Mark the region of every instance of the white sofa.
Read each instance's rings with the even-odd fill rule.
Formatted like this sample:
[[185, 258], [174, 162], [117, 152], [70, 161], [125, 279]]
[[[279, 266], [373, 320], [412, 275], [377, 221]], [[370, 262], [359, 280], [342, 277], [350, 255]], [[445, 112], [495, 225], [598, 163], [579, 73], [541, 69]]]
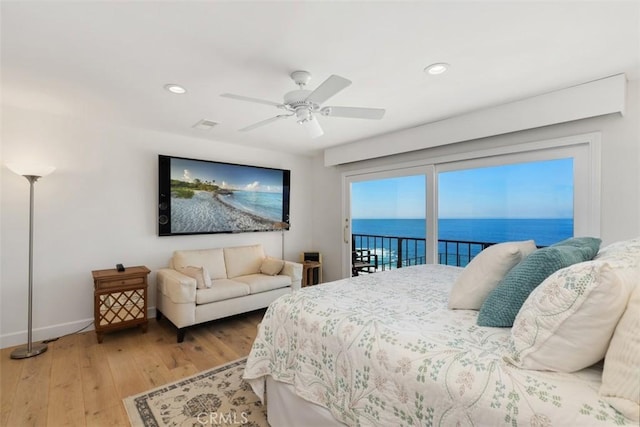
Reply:
[[266, 307], [276, 298], [301, 288], [302, 264], [266, 257], [262, 245], [257, 245], [197, 250], [189, 250], [175, 251], [168, 267], [157, 271], [157, 320], [165, 316], [178, 328], [177, 337], [178, 342], [183, 342], [185, 329], [190, 326]]

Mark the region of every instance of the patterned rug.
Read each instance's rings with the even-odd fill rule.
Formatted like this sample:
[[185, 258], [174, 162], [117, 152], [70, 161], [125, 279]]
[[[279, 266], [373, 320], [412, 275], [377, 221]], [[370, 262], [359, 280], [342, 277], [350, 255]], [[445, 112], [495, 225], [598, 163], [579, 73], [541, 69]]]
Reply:
[[268, 427], [265, 408], [247, 383], [242, 380], [246, 357], [184, 379], [137, 395], [128, 397], [123, 400], [132, 426], [158, 427], [165, 426], [225, 426]]

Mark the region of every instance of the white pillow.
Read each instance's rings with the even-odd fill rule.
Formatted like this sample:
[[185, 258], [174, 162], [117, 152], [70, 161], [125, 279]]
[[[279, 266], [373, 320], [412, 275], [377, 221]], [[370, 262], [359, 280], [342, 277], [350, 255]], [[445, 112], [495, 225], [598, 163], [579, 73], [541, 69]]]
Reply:
[[634, 239], [612, 243], [605, 247], [600, 249], [598, 253], [594, 258], [594, 260], [604, 260], [611, 261], [613, 266], [614, 263], [622, 265], [636, 265], [640, 263], [640, 237]]
[[263, 274], [273, 276], [279, 274], [282, 269], [285, 261], [269, 257], [266, 257], [263, 261], [260, 267], [260, 272]]
[[589, 261], [576, 264], [557, 271], [550, 276], [531, 293], [516, 316], [512, 330], [510, 350], [504, 357], [506, 361], [524, 369], [572, 372], [585, 368], [601, 360], [604, 356], [617, 323], [625, 309], [631, 289], [623, 283], [614, 268], [607, 261]]
[[196, 279], [197, 290], [198, 289], [212, 288], [212, 282], [208, 272], [205, 267], [186, 266], [179, 271], [192, 278]]
[[183, 268], [189, 266], [202, 266], [207, 270], [212, 280], [228, 278], [225, 265], [224, 252], [222, 248], [215, 248], [213, 249], [189, 250], [180, 250], [174, 251], [172, 261], [172, 267], [179, 271]]
[[605, 357], [602, 381], [599, 393], [601, 397], [617, 410], [630, 419], [636, 422], [640, 421], [640, 277], [637, 278], [639, 282], [632, 294], [626, 309], [616, 328]]
[[533, 240], [517, 242], [508, 242], [492, 245], [482, 251], [470, 261], [453, 285], [450, 295], [448, 307], [452, 309], [466, 309], [479, 310], [488, 295], [514, 266], [531, 253], [537, 249]]

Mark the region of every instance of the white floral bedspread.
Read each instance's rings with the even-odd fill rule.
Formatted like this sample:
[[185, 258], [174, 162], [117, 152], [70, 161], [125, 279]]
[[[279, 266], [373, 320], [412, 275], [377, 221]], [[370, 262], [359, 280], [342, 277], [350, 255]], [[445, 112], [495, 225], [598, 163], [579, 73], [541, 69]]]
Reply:
[[503, 361], [502, 355], [510, 336], [510, 329], [480, 327], [476, 325], [477, 311], [447, 309], [448, 291], [462, 269], [441, 265], [426, 265], [376, 273], [306, 288], [276, 300], [267, 311], [248, 359], [244, 377], [262, 399], [264, 391], [264, 376], [271, 375], [275, 380], [294, 385], [297, 394], [307, 400], [328, 408], [337, 419], [349, 425], [406, 426], [498, 426], [576, 426], [625, 425], [628, 421], [598, 397], [602, 367], [596, 366], [571, 374], [522, 370]]

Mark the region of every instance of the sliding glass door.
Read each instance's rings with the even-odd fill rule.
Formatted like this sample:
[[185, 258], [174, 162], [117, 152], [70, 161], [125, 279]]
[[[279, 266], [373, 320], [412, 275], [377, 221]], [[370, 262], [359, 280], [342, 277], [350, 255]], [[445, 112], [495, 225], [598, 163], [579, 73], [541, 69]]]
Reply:
[[547, 246], [570, 237], [585, 235], [600, 236], [600, 137], [597, 133], [439, 157], [381, 170], [343, 173], [344, 205], [344, 225], [343, 276], [426, 263], [436, 263], [465, 266], [482, 250], [492, 244], [508, 241], [533, 239], [538, 246]]
[[529, 240], [533, 239], [538, 246], [546, 246], [573, 236], [574, 230], [574, 177], [573, 158], [558, 159], [477, 167], [461, 164], [444, 166], [438, 174], [438, 262], [443, 264], [464, 266], [483, 249], [492, 244], [510, 241]]
[[417, 169], [413, 168], [378, 174], [366, 174], [350, 177], [348, 184], [348, 203], [345, 225], [345, 244], [349, 253], [349, 269], [351, 275], [381, 271], [411, 265], [426, 263], [426, 231], [427, 227], [426, 214], [426, 187], [427, 179], [424, 168]]

